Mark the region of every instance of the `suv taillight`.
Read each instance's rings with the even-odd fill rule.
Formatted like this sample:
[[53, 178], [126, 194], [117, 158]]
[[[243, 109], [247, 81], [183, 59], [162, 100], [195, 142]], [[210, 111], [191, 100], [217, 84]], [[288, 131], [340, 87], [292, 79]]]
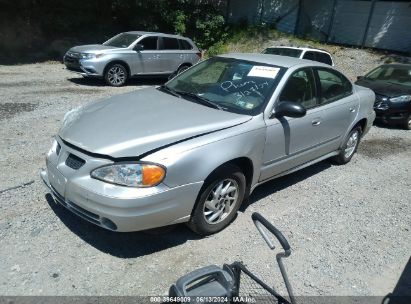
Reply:
[[200, 51], [195, 54], [199, 57], [200, 61], [202, 58], [202, 52], [200, 49]]

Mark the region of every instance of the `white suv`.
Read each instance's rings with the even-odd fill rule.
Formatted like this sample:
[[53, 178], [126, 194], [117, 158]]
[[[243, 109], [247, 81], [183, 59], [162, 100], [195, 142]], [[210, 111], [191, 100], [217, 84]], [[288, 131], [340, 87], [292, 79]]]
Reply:
[[265, 49], [262, 53], [267, 54], [286, 56], [315, 61], [323, 63], [334, 66], [334, 64], [331, 55], [327, 52], [323, 50], [318, 49], [306, 48], [295, 47], [279, 46], [274, 46]]

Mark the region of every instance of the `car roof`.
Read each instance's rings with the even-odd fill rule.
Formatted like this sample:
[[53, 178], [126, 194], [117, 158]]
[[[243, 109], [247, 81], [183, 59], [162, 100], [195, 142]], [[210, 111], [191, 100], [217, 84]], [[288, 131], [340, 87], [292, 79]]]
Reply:
[[329, 54], [330, 56], [330, 53], [325, 50], [321, 49], [314, 48], [302, 47], [283, 46], [271, 46], [266, 48], [282, 48], [295, 49], [305, 51], [315, 51]]
[[274, 65], [286, 68], [288, 68], [299, 65], [312, 66], [323, 66], [329, 68], [332, 66], [314, 61], [285, 56], [267, 54], [255, 53], [231, 53], [229, 54], [218, 55], [221, 57], [230, 58], [249, 61], [258, 62], [265, 64]]
[[124, 33], [126, 33], [140, 35], [158, 35], [170, 37], [181, 38], [187, 38], [179, 35], [169, 34], [157, 32], [138, 31], [128, 31]]

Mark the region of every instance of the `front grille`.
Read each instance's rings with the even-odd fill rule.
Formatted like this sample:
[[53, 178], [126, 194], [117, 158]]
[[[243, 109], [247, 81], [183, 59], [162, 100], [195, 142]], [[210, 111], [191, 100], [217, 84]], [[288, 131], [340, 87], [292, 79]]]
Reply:
[[70, 153], [65, 162], [66, 165], [71, 168], [75, 170], [77, 170], [81, 168], [85, 163], [85, 160], [84, 160], [79, 157], [75, 155]]

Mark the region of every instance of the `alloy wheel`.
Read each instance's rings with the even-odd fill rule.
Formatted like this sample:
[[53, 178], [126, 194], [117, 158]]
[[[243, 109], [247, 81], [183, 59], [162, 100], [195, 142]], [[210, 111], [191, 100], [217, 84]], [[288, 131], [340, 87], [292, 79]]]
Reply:
[[124, 83], [126, 79], [126, 73], [121, 67], [117, 66], [114, 66], [110, 68], [108, 72], [108, 79], [111, 84], [117, 86], [124, 84]]
[[359, 133], [360, 132], [356, 131], [352, 133], [347, 142], [346, 147], [344, 151], [344, 157], [347, 159], [351, 157], [355, 151], [356, 148], [359, 140]]
[[209, 224], [215, 224], [219, 223], [225, 219], [233, 210], [237, 203], [239, 194], [239, 186], [237, 182], [233, 179], [224, 179], [216, 184], [209, 193], [204, 205], [203, 214], [205, 221]]

